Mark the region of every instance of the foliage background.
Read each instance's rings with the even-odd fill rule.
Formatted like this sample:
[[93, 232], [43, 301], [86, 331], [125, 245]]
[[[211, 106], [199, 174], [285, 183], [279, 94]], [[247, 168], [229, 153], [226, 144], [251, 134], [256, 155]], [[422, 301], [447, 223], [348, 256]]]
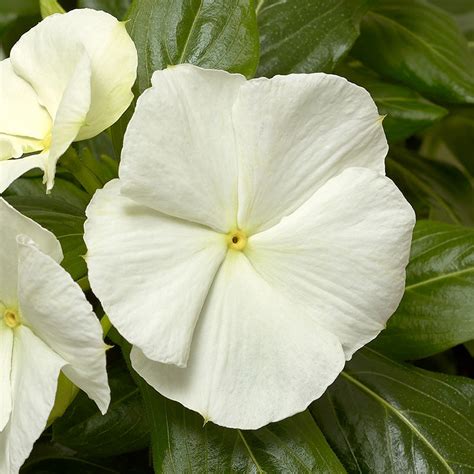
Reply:
[[[199, 416], [160, 396], [128, 369], [128, 345], [112, 330], [109, 342], [115, 346], [108, 353], [113, 402], [105, 418], [82, 393], [42, 436], [22, 471], [29, 473], [268, 472], [474, 473], [474, 363], [474, 2], [470, 0], [270, 0], [106, 0], [62, 0], [63, 8], [87, 7], [106, 10], [126, 23], [140, 55], [136, 94], [149, 87], [152, 71], [182, 62], [243, 73], [248, 77], [303, 72], [334, 72], [368, 89], [385, 118], [384, 126], [390, 145], [386, 170], [415, 208], [418, 217], [402, 303], [380, 336], [366, 348], [359, 351], [327, 393], [301, 414], [256, 431], [231, 430], [204, 423]], [[5, 196], [18, 209], [55, 233], [65, 252], [64, 266], [80, 284], [101, 317], [103, 312], [90, 289], [82, 256], [86, 252], [82, 238], [85, 208], [95, 190], [116, 176], [124, 131], [134, 106], [110, 129], [93, 139], [73, 145], [59, 163], [56, 185], [51, 195], [46, 196], [39, 175], [33, 172], [14, 183]], [[21, 35], [42, 19], [37, 0], [0, 0], [0, 43], [5, 56]], [[58, 7], [54, 0], [44, 0], [43, 14]]]

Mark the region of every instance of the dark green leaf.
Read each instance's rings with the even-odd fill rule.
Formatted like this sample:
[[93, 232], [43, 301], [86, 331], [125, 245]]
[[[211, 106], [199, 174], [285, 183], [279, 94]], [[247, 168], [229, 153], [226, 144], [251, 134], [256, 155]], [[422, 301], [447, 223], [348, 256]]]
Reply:
[[150, 79], [154, 71], [173, 65], [184, 63], [190, 63], [204, 67], [239, 72], [251, 77], [254, 73], [258, 62], [258, 32], [253, 0], [134, 0], [128, 15], [129, 21], [127, 27], [137, 47], [139, 60], [138, 73], [138, 89], [140, 93], [150, 86]]
[[379, 350], [397, 358], [406, 359], [422, 358], [445, 350], [458, 344], [474, 339], [474, 228], [469, 228], [421, 220], [415, 227], [410, 260], [407, 270], [406, 290], [400, 306], [388, 322], [387, 327], [372, 344]]
[[83, 257], [86, 253], [86, 248], [83, 239], [83, 226], [85, 219], [84, 209], [90, 198], [87, 194], [81, 191], [71, 183], [60, 178], [56, 179], [54, 188], [50, 195], [46, 195], [41, 178], [23, 178], [18, 180], [8, 189], [5, 198], [18, 210], [55, 234], [59, 240], [63, 249], [64, 257], [62, 265], [76, 281], [82, 278], [88, 273]]
[[359, 23], [368, 6], [368, 0], [259, 0], [257, 4], [257, 11], [261, 42], [261, 55], [258, 75], [270, 77], [276, 74], [286, 74], [292, 72], [314, 72], [321, 71], [330, 72], [341, 58], [349, 51], [359, 34]]
[[474, 2], [471, 0], [428, 0], [433, 4], [449, 12], [455, 19], [460, 29], [471, 41], [474, 40]]
[[425, 218], [469, 225], [474, 223], [474, 191], [472, 183], [458, 168], [446, 163], [430, 160], [399, 147], [392, 147], [387, 162], [387, 173], [401, 189], [416, 211], [418, 219]]
[[90, 8], [105, 11], [113, 15], [119, 19], [123, 19], [130, 5], [131, 1], [129, 0], [78, 0], [78, 8]]
[[0, 13], [14, 13], [20, 15], [33, 15], [40, 12], [39, 0], [2, 0], [0, 3]]
[[474, 382], [465, 378], [433, 373], [394, 362], [369, 349], [361, 349], [347, 365], [346, 369], [321, 399], [314, 403], [311, 409], [332, 447], [350, 472], [373, 473], [465, 473], [474, 471], [474, 403]]
[[404, 86], [385, 81], [363, 67], [346, 67], [337, 68], [336, 73], [361, 86], [368, 90], [376, 103], [380, 114], [386, 116], [383, 122], [385, 132], [389, 141], [397, 142], [405, 139], [417, 132], [421, 131], [440, 119], [448, 113], [446, 109], [430, 102], [414, 91]]
[[64, 416], [58, 419], [53, 426], [53, 437], [55, 441], [84, 455], [95, 457], [107, 457], [130, 452], [147, 447], [149, 443], [150, 433], [144, 410], [142, 399], [138, 389], [129, 374], [127, 368], [122, 365], [117, 365], [109, 369], [109, 379], [112, 395], [111, 405], [106, 415], [102, 417], [94, 402], [81, 392]]
[[471, 107], [456, 109], [447, 117], [425, 134], [421, 151], [422, 155], [455, 165], [474, 181], [474, 109]]
[[330, 448], [308, 411], [278, 423], [274, 423], [256, 431], [248, 431], [225, 429], [208, 422], [204, 427], [202, 417], [186, 409], [179, 404], [164, 398], [143, 381], [141, 389], [144, 396], [147, 412], [152, 421], [152, 443], [155, 472], [197, 472], [266, 472], [277, 473], [300, 472], [311, 472], [344, 473], [344, 469]]
[[361, 24], [361, 34], [353, 50], [354, 54], [366, 64], [382, 75], [401, 82], [432, 99], [453, 103], [474, 103], [474, 56], [470, 53], [466, 40], [452, 18], [442, 10], [418, 0], [384, 0], [368, 13]]

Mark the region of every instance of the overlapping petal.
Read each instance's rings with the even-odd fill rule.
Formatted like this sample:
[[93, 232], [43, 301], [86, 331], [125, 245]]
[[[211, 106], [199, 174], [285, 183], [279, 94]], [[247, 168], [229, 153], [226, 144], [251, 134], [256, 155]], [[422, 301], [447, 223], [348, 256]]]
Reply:
[[15, 336], [11, 368], [12, 396], [13, 405], [10, 419], [4, 430], [0, 432], [0, 473], [16, 473], [29, 455], [33, 447], [34, 442], [38, 439], [45, 427], [50, 412], [54, 403], [59, 372], [66, 362], [42, 341], [28, 328], [23, 325], [15, 329]]
[[16, 305], [17, 301], [18, 267], [18, 248], [16, 238], [18, 234], [25, 234], [32, 238], [41, 251], [53, 258], [55, 261], [60, 262], [63, 258], [61, 246], [55, 236], [50, 232], [32, 220], [21, 214], [7, 203], [4, 199], [0, 198], [0, 296], [0, 300], [5, 306]]
[[92, 72], [91, 81], [91, 106], [85, 122], [77, 139], [80, 140], [93, 137], [114, 123], [128, 107], [133, 97], [131, 89], [136, 77], [137, 53], [132, 41], [127, 33], [124, 25], [107, 13], [88, 9], [77, 9], [62, 15], [53, 15], [48, 17], [24, 35], [20, 39], [12, 49], [10, 57], [15, 72], [33, 86], [40, 101], [54, 118], [84, 49], [89, 58]]
[[305, 305], [311, 312], [315, 321], [336, 336], [342, 342], [347, 360], [358, 349], [377, 336], [397, 307], [404, 292], [405, 268], [408, 261], [412, 231], [416, 218], [411, 207], [391, 180], [367, 168], [349, 168], [325, 184], [301, 207], [274, 227], [251, 237], [245, 251], [255, 269], [276, 291], [280, 292], [296, 303]]
[[252, 429], [289, 416], [306, 408], [312, 400], [319, 397], [333, 381], [344, 366], [344, 353], [337, 338], [317, 324], [305, 308], [289, 301], [257, 274], [245, 256], [240, 252], [231, 251], [219, 271], [197, 326], [187, 367], [183, 369], [170, 365], [159, 364], [148, 359], [136, 347], [132, 351], [132, 363], [134, 368], [149, 383], [162, 394], [200, 412], [205, 419], [224, 426]]
[[112, 322], [125, 338], [137, 345], [153, 360], [185, 366], [187, 361], [195, 325], [215, 274], [227, 250], [224, 236], [198, 225], [170, 217], [136, 203], [120, 194], [120, 181], [116, 180], [107, 184], [103, 190], [97, 192], [87, 210], [88, 219], [85, 228], [85, 239], [88, 249], [87, 259], [90, 281]]
[[[4, 428], [9, 420], [12, 406], [11, 381], [11, 366], [13, 346], [13, 332], [5, 323], [2, 318], [0, 320], [0, 392], [1, 396], [0, 411], [0, 433]], [[4, 308], [0, 303], [0, 314], [3, 313]]]
[[239, 226], [249, 233], [254, 233], [270, 227], [295, 210], [314, 194], [327, 180], [335, 176], [347, 167], [356, 166], [366, 167], [384, 173], [384, 159], [388, 149], [381, 121], [375, 105], [368, 92], [340, 77], [322, 74], [294, 74], [286, 76], [277, 76], [271, 79], [261, 78], [246, 82], [240, 89], [238, 98], [233, 107], [233, 119], [239, 155]]
[[42, 150], [44, 146], [43, 140], [51, 130], [52, 120], [45, 108], [40, 105], [36, 92], [27, 82], [15, 74], [9, 58], [0, 62], [0, 160], [8, 159], [12, 157], [17, 158], [24, 154]]
[[128, 127], [124, 144], [120, 173], [124, 193], [143, 204], [173, 216], [199, 223], [224, 232], [236, 225], [237, 213], [237, 160], [231, 110], [240, 88], [246, 82], [243, 76], [215, 70], [207, 70], [187, 65], [179, 65], [154, 73], [152, 81], [153, 87], [149, 89], [139, 98], [135, 113]]
[[31, 239], [24, 235], [18, 237], [19, 254], [18, 267], [18, 290], [19, 306], [23, 321], [45, 344], [65, 361], [63, 372], [74, 384], [83, 390], [96, 402], [102, 413], [106, 413], [110, 400], [110, 391], [107, 380], [105, 350], [101, 326], [80, 288], [71, 277], [55, 260], [40, 251]]

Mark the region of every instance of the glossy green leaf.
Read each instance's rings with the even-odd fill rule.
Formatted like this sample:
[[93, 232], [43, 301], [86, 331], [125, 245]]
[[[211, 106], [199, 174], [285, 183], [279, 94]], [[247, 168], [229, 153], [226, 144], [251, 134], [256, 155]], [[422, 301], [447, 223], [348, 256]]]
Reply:
[[453, 103], [474, 103], [474, 56], [469, 51], [466, 39], [461, 33], [454, 20], [444, 11], [419, 0], [382, 0], [365, 17], [361, 24], [361, 34], [352, 52], [367, 65], [382, 75], [398, 81], [435, 100]]
[[258, 32], [253, 0], [133, 0], [128, 16], [127, 28], [137, 47], [139, 60], [138, 73], [138, 89], [140, 93], [150, 86], [150, 79], [154, 71], [181, 63], [190, 63], [204, 67], [242, 73], [247, 76], [252, 76], [257, 68], [259, 47], [258, 42]]
[[474, 382], [466, 378], [437, 374], [394, 362], [370, 349], [361, 349], [347, 365], [345, 370], [323, 397], [312, 405], [311, 410], [333, 448], [349, 472], [377, 473], [466, 473], [474, 471], [474, 403]]
[[58, 419], [53, 426], [53, 440], [83, 455], [94, 457], [106, 457], [126, 453], [145, 448], [149, 445], [150, 431], [145, 415], [142, 399], [138, 389], [130, 376], [126, 367], [122, 365], [117, 365], [109, 369], [109, 380], [112, 396], [111, 404], [105, 416], [101, 415], [94, 403], [82, 391], [63, 417]]
[[105, 11], [113, 15], [119, 19], [123, 19], [127, 12], [131, 2], [130, 0], [78, 0], [78, 8], [90, 8]]
[[285, 74], [293, 72], [316, 72], [321, 71], [330, 72], [336, 64], [350, 49], [359, 35], [359, 23], [368, 6], [368, 0], [341, 0], [336, 2], [332, 0], [258, 0], [257, 5], [258, 22], [260, 31], [261, 57], [257, 75], [270, 77], [276, 74]]
[[42, 179], [38, 178], [23, 178], [16, 181], [9, 189], [4, 197], [18, 210], [55, 234], [61, 244], [64, 255], [63, 266], [76, 281], [87, 275], [86, 264], [83, 257], [86, 253], [86, 248], [83, 239], [83, 226], [85, 219], [85, 209], [90, 197], [71, 183], [60, 178], [56, 179], [54, 188], [50, 195], [46, 195]]
[[392, 142], [399, 142], [424, 129], [433, 124], [447, 114], [448, 110], [429, 101], [416, 92], [404, 86], [383, 80], [375, 74], [362, 67], [346, 67], [337, 68], [336, 73], [361, 86], [368, 90], [376, 103], [380, 114], [385, 116], [383, 124], [388, 140]]
[[208, 422], [204, 427], [202, 417], [186, 409], [181, 404], [165, 399], [144, 382], [142, 387], [148, 414], [152, 420], [152, 447], [155, 472], [268, 472], [277, 473], [300, 472], [309, 472], [344, 473], [344, 469], [330, 448], [309, 412], [305, 412], [278, 423], [274, 423], [256, 431], [248, 431], [225, 429]]
[[42, 18], [46, 18], [46, 17], [57, 13], [61, 14], [65, 13], [65, 11], [62, 7], [57, 0], [40, 0], [40, 9]]
[[445, 163], [428, 159], [400, 147], [392, 147], [386, 162], [388, 176], [394, 180], [414, 208], [419, 219], [441, 220], [450, 223], [470, 225], [474, 224], [474, 190], [473, 185], [466, 175], [455, 166]]
[[427, 357], [474, 338], [474, 228], [458, 226], [428, 221], [419, 221], [415, 228], [409, 264], [407, 268], [406, 290], [400, 306], [388, 322], [387, 327], [372, 344], [378, 349], [394, 357], [402, 359], [414, 359]]

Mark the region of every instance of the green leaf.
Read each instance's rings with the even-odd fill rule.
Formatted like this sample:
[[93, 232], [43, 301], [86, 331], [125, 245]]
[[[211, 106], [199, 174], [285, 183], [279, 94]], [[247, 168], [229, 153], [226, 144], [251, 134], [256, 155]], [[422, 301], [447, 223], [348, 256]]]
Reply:
[[154, 71], [162, 69], [168, 66], [183, 63], [190, 63], [208, 68], [220, 69], [241, 73], [249, 77], [254, 74], [258, 61], [258, 32], [253, 0], [133, 0], [129, 13], [127, 27], [137, 47], [139, 60], [138, 73], [138, 89], [140, 93], [150, 86], [150, 79]]
[[86, 253], [86, 248], [83, 239], [83, 226], [85, 219], [85, 207], [91, 197], [81, 191], [71, 183], [60, 178], [56, 178], [55, 185], [51, 194], [47, 196], [41, 178], [20, 178], [10, 187], [4, 198], [18, 210], [55, 234], [61, 244], [64, 255], [62, 265], [76, 281], [87, 275], [87, 269], [83, 257]]
[[470, 107], [456, 109], [447, 117], [434, 127], [424, 134], [422, 147], [420, 151], [422, 155], [442, 161], [456, 166], [474, 182], [474, 161], [473, 157], [474, 143], [474, 109]]
[[435, 100], [453, 103], [474, 103], [474, 56], [470, 53], [466, 40], [452, 18], [442, 10], [418, 0], [386, 0], [381, 2], [367, 14], [361, 24], [361, 34], [352, 52], [363, 62], [382, 75], [400, 82]]
[[456, 167], [449, 164], [427, 159], [403, 148], [397, 147], [392, 147], [386, 162], [388, 176], [395, 181], [414, 208], [419, 219], [426, 219], [441, 220], [450, 223], [464, 224], [469, 225], [474, 224], [474, 188], [468, 177]]
[[455, 19], [459, 27], [469, 40], [474, 40], [474, 4], [472, 0], [428, 0], [433, 4], [449, 12]]
[[383, 122], [384, 129], [388, 140], [392, 142], [401, 141], [433, 124], [447, 114], [448, 110], [429, 101], [413, 90], [401, 85], [385, 81], [370, 71], [360, 66], [344, 66], [336, 69], [336, 73], [345, 77], [349, 80], [367, 89], [376, 103], [380, 114], [386, 116]]
[[33, 15], [39, 13], [40, 9], [38, 0], [2, 0], [0, 3], [0, 13], [14, 13], [18, 15]]
[[57, 0], [40, 0], [40, 7], [41, 15], [43, 19], [49, 16], [57, 13], [61, 14], [65, 13], [65, 11], [61, 6]]
[[130, 376], [126, 367], [122, 364], [113, 366], [109, 371], [109, 379], [112, 395], [111, 405], [106, 415], [102, 416], [94, 403], [82, 391], [78, 396], [64, 416], [56, 421], [53, 426], [53, 440], [81, 454], [91, 457], [107, 457], [130, 452], [145, 448], [149, 445], [150, 430], [145, 415], [142, 399], [138, 389]]
[[321, 71], [330, 72], [336, 64], [350, 49], [359, 35], [359, 23], [368, 6], [368, 0], [340, 0], [336, 2], [332, 0], [259, 0], [257, 4], [257, 11], [260, 34], [261, 56], [257, 75], [270, 77], [276, 74], [285, 74], [293, 72], [314, 72]]
[[451, 225], [428, 221], [419, 221], [415, 227], [410, 260], [407, 270], [406, 290], [400, 305], [395, 314], [389, 320], [386, 328], [372, 344], [376, 349], [399, 359], [417, 359], [432, 355], [474, 338], [474, 228]]
[[113, 15], [117, 18], [120, 19], [124, 18], [129, 7], [131, 2], [130, 0], [78, 0], [78, 8], [88, 8], [105, 11]]
[[433, 373], [394, 362], [367, 348], [359, 351], [347, 365], [345, 370], [323, 397], [312, 405], [311, 410], [332, 447], [350, 472], [379, 473], [465, 473], [474, 471], [474, 451], [473, 447], [474, 433], [474, 382], [465, 378]]

